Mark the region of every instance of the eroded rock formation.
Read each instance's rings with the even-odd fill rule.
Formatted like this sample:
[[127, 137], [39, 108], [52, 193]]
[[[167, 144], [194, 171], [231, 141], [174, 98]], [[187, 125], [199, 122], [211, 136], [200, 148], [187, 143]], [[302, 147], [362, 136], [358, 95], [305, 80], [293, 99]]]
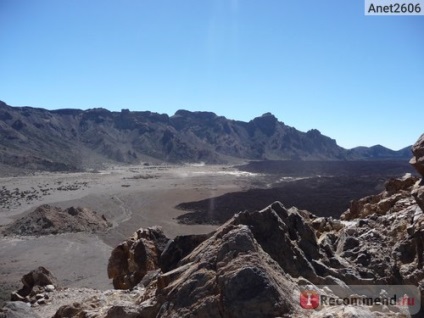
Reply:
[[156, 270], [159, 266], [159, 258], [169, 239], [165, 237], [161, 228], [155, 226], [154, 228], [142, 229], [138, 230], [131, 238], [117, 246], [112, 252], [107, 269], [108, 277], [113, 279], [114, 288], [119, 289], [129, 289], [138, 284], [148, 271]]

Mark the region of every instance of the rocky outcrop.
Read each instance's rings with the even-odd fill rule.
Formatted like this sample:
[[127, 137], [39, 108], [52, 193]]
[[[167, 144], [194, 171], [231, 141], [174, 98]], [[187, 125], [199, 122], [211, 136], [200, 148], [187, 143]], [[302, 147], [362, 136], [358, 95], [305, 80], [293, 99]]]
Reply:
[[[311, 213], [294, 208], [288, 209], [278, 202], [260, 211], [239, 213], [202, 242], [168, 271], [164, 268], [145, 284], [146, 292], [140, 302], [143, 306], [149, 303], [154, 316], [168, 317], [275, 317], [308, 316], [298, 305], [301, 285], [337, 285], [345, 288], [350, 285], [379, 284], [383, 285], [412, 283], [410, 276], [423, 275], [419, 268], [415, 242], [411, 240], [406, 230], [417, 208], [410, 193], [415, 179], [410, 176], [388, 182], [384, 196], [388, 198], [403, 193], [403, 199], [393, 200], [395, 209], [382, 209], [376, 204], [377, 213], [369, 214], [370, 207], [363, 207], [357, 212], [361, 217], [351, 218], [349, 222], [315, 216]], [[345, 313], [351, 312], [353, 317], [360, 309], [344, 308]], [[324, 317], [326, 309], [322, 309], [321, 314], [314, 317]], [[335, 309], [329, 309], [333, 314]]]
[[11, 294], [11, 301], [18, 301], [32, 304], [33, 305], [43, 305], [47, 303], [50, 298], [49, 294], [53, 292], [57, 289], [58, 285], [58, 281], [57, 280], [50, 271], [43, 267], [38, 267], [37, 269], [30, 272], [22, 277], [23, 286], [20, 290], [16, 291]]
[[292, 292], [295, 288], [295, 282], [279, 268], [278, 264], [262, 249], [247, 226], [240, 224], [229, 224], [220, 228], [212, 237], [201, 244], [190, 254], [180, 262], [179, 267], [170, 272], [161, 274], [157, 280], [157, 289], [154, 300], [162, 304], [158, 313], [162, 317], [187, 317], [191, 315], [195, 317], [278, 317], [291, 316], [298, 308], [298, 304], [290, 301]]
[[156, 270], [159, 266], [159, 258], [169, 240], [164, 234], [160, 227], [144, 229], [137, 230], [131, 238], [117, 246], [112, 252], [108, 265], [107, 271], [109, 278], [113, 279], [113, 284], [116, 289], [129, 289], [138, 284], [148, 271]]
[[4, 230], [4, 234], [9, 235], [42, 235], [57, 234], [69, 232], [102, 232], [112, 226], [102, 214], [101, 216], [96, 212], [87, 208], [76, 207], [71, 207], [63, 210], [63, 209], [45, 204], [39, 207], [27, 215], [17, 220]]
[[[108, 268], [108, 275], [113, 281], [114, 287], [118, 289], [128, 289], [132, 288], [141, 282], [144, 286], [150, 283], [152, 279], [156, 278], [156, 270], [167, 272], [176, 268], [179, 261], [190, 253], [201, 243], [213, 234], [189, 235], [178, 236], [174, 239], [167, 238], [160, 227], [154, 227], [150, 228], [137, 230], [129, 239], [123, 242], [114, 249], [109, 259]], [[144, 276], [149, 273], [152, 275]]]

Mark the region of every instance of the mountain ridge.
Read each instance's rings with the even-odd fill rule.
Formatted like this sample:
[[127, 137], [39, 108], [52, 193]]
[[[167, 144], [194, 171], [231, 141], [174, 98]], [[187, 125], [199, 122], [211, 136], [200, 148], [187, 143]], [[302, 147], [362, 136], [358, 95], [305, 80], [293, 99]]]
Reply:
[[47, 110], [42, 108], [25, 107], [14, 107], [0, 101], [0, 164], [20, 168], [50, 170], [79, 170], [99, 167], [105, 163], [136, 163], [142, 161], [156, 160], [170, 162], [190, 162], [223, 163], [238, 160], [357, 160], [408, 159], [410, 155], [410, 147], [394, 151], [379, 145], [371, 147], [360, 147], [348, 149], [338, 146], [336, 140], [323, 135], [316, 129], [302, 132], [281, 122], [272, 113], [266, 113], [247, 122], [229, 119], [211, 112], [179, 110], [173, 115], [161, 114], [148, 111], [131, 111], [123, 108], [120, 113], [101, 108], [95, 108], [86, 110], [72, 109]]

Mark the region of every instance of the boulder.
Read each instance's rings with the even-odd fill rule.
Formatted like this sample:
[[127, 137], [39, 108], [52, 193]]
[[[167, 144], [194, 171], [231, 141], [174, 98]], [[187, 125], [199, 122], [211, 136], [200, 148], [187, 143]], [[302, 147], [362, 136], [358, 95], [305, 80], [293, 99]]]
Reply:
[[50, 271], [45, 268], [41, 266], [36, 269], [24, 275], [21, 280], [24, 286], [19, 290], [11, 293], [11, 301], [20, 301], [33, 303], [37, 302], [43, 304], [44, 302], [38, 300], [45, 300], [45, 293], [54, 291], [58, 286], [58, 281], [55, 277]]

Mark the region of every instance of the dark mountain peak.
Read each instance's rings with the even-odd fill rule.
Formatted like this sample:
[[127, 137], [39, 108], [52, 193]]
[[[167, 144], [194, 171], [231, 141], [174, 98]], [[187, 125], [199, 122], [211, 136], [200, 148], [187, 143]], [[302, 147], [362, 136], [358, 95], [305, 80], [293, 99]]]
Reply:
[[[255, 129], [259, 129], [262, 132], [267, 136], [269, 137], [274, 134], [279, 123], [277, 118], [272, 114], [268, 112], [262, 115], [262, 116], [254, 118], [253, 120], [248, 123], [251, 125], [251, 133], [253, 133]], [[283, 125], [285, 124], [281, 123], [279, 124]]]
[[263, 114], [259, 117], [271, 117], [275, 119], [276, 121], [277, 119], [271, 112], [267, 112]]
[[278, 120], [272, 113], [268, 112], [266, 112], [260, 116], [256, 117], [251, 121], [256, 122], [265, 122], [274, 123], [278, 122]]
[[323, 136], [319, 130], [317, 129], [312, 129], [306, 132], [308, 133], [305, 133], [309, 136], [307, 137], [319, 137]]

